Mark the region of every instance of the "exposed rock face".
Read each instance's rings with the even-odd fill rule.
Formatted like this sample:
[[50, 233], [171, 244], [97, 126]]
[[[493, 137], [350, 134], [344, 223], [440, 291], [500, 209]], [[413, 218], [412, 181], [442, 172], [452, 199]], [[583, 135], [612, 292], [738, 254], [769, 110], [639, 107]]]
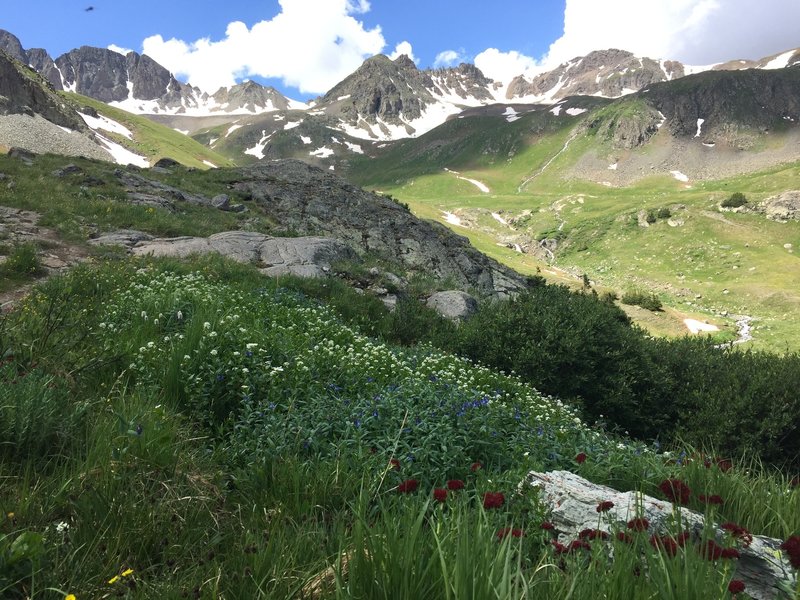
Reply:
[[534, 78], [530, 81], [521, 76], [513, 79], [506, 93], [508, 99], [527, 96], [548, 97], [555, 100], [574, 95], [600, 95], [608, 97], [617, 97], [640, 89], [655, 82], [667, 81], [684, 76], [684, 66], [676, 61], [658, 61], [648, 58], [640, 58], [627, 51], [612, 49], [592, 52], [585, 56], [576, 58]]
[[773, 220], [781, 222], [786, 222], [790, 220], [800, 220], [800, 191], [788, 191], [776, 196], [768, 198], [759, 204], [757, 210], [764, 212], [767, 218]]
[[383, 55], [377, 55], [365, 61], [356, 71], [334, 87], [318, 103], [317, 107], [334, 108], [344, 120], [355, 126], [362, 117], [374, 124], [379, 119], [391, 124], [402, 125], [401, 114], [409, 121], [420, 117], [425, 106], [436, 101], [428, 90], [433, 87], [433, 82], [429, 75], [416, 69], [415, 64], [403, 55], [394, 61]]
[[403, 207], [389, 199], [356, 188], [337, 176], [296, 160], [280, 160], [242, 169], [240, 181], [234, 187], [257, 202], [270, 218], [283, 227], [293, 229], [303, 234], [328, 236], [344, 241], [359, 252], [369, 252], [403, 264], [406, 269], [443, 279], [452, 277], [459, 286], [470, 287], [488, 295], [507, 295], [527, 286], [524, 277], [480, 253], [470, 245], [466, 239], [451, 232], [443, 225], [418, 219]]
[[27, 65], [27, 54], [18, 38], [9, 32], [4, 30], [0, 29], [0, 49], [6, 52], [11, 57]]
[[305, 277], [322, 277], [329, 274], [331, 263], [342, 260], [356, 260], [356, 255], [350, 247], [340, 241], [319, 237], [277, 238], [254, 232], [233, 231], [215, 234], [207, 238], [181, 237], [177, 238], [144, 240], [135, 243], [131, 250], [134, 255], [185, 257], [194, 254], [217, 253], [240, 262], [257, 264], [265, 275], [275, 276], [290, 274]]
[[0, 50], [0, 115], [21, 114], [32, 116], [36, 114], [57, 125], [80, 131], [86, 131], [87, 127], [76, 111], [57, 95], [53, 89], [46, 83], [38, 73], [11, 58]]
[[467, 319], [478, 311], [478, 302], [474, 297], [462, 291], [454, 290], [436, 292], [427, 299], [427, 306], [433, 309], [446, 318], [456, 321], [462, 321]]
[[[540, 497], [552, 514], [551, 520], [560, 536], [566, 539], [575, 539], [580, 531], [587, 529], [600, 529], [608, 533], [614, 528], [624, 531], [627, 522], [636, 517], [645, 517], [649, 522], [648, 533], [663, 535], [671, 533], [669, 524], [672, 515], [679, 515], [683, 525], [683, 530], [692, 534], [692, 543], [697, 541], [704, 528], [704, 517], [698, 513], [637, 492], [622, 493], [605, 486], [594, 484], [568, 471], [557, 471], [545, 473], [531, 472], [519, 487], [533, 486], [540, 490]], [[782, 540], [755, 535], [749, 546], [739, 548], [741, 558], [735, 562], [736, 577], [745, 581], [748, 595], [761, 600], [770, 600], [783, 596], [779, 591], [779, 585], [788, 583], [794, 590], [796, 586], [796, 576], [789, 562], [779, 551]], [[607, 501], [613, 502], [613, 507], [599, 517], [596, 509], [599, 504]], [[725, 533], [715, 524], [716, 538], [721, 541]]]
[[461, 63], [458, 67], [430, 70], [426, 72], [434, 83], [433, 92], [439, 95], [455, 95], [465, 100], [472, 99], [490, 101], [494, 99], [490, 91], [494, 81], [488, 78], [474, 65], [467, 63]]
[[591, 118], [586, 125], [589, 130], [593, 130], [600, 136], [611, 141], [614, 147], [628, 149], [634, 148], [645, 144], [651, 137], [657, 133], [660, 125], [664, 121], [662, 113], [648, 104], [642, 103], [627, 110], [607, 110]]
[[241, 109], [255, 113], [265, 110], [288, 110], [290, 106], [289, 100], [273, 87], [265, 87], [253, 81], [247, 81], [229, 88], [220, 88], [212, 97], [219, 105], [227, 105], [225, 111], [237, 111]]
[[713, 71], [687, 76], [677, 82], [655, 84], [641, 91], [638, 95], [666, 116], [665, 126], [676, 136], [695, 136], [698, 132], [698, 119], [703, 119], [701, 129], [703, 137], [714, 136], [733, 137], [739, 129], [765, 132], [775, 127], [800, 124], [800, 67], [776, 70]]
[[63, 83], [64, 89], [73, 90], [80, 94], [92, 97], [107, 103], [126, 99], [129, 93], [127, 86], [128, 77], [126, 57], [111, 50], [84, 46], [73, 50], [57, 58], [55, 62], [63, 77]]
[[[183, 86], [163, 67], [147, 55], [140, 55], [132, 51], [125, 58], [127, 78], [131, 84], [130, 96], [137, 99], [148, 100], [160, 99], [166, 96], [175, 100], [180, 97]], [[126, 93], [123, 99], [129, 97]]]

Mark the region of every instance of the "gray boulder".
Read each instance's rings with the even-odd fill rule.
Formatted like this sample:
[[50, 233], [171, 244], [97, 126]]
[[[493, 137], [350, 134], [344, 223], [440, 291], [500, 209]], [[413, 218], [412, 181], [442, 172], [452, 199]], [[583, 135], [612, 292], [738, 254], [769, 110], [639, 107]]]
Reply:
[[790, 220], [800, 220], [800, 191], [787, 191], [779, 195], [771, 197], [765, 200], [759, 205], [758, 210], [764, 213], [768, 219], [782, 222], [786, 222]]
[[427, 299], [427, 306], [433, 309], [446, 318], [456, 321], [464, 321], [474, 314], [478, 309], [478, 301], [472, 296], [462, 291], [454, 290], [449, 290], [435, 293]]
[[195, 254], [217, 253], [239, 262], [257, 264], [264, 275], [277, 276], [290, 274], [305, 277], [323, 277], [329, 273], [332, 263], [341, 260], [355, 260], [358, 256], [347, 245], [337, 240], [319, 237], [277, 238], [256, 232], [232, 231], [215, 234], [207, 238], [193, 237], [163, 238], [144, 241], [135, 244], [131, 249], [132, 254], [139, 256], [147, 255], [156, 256], [185, 257]]
[[[679, 515], [683, 525], [683, 530], [690, 533], [696, 541], [706, 525], [702, 514], [638, 492], [621, 492], [609, 487], [595, 484], [568, 471], [554, 471], [545, 473], [530, 472], [520, 486], [520, 491], [532, 487], [538, 490], [540, 499], [552, 514], [550, 520], [563, 541], [575, 539], [583, 529], [600, 529], [613, 535], [613, 529], [624, 530], [627, 522], [636, 517], [644, 517], [649, 520], [649, 533], [662, 535], [670, 532], [669, 524], [675, 515]], [[780, 552], [781, 540], [754, 535], [748, 547], [739, 547], [740, 559], [735, 563], [736, 577], [745, 581], [747, 593], [758, 600], [768, 600], [781, 597], [780, 587], [787, 585], [796, 590], [796, 575], [789, 562]], [[605, 501], [613, 502], [613, 507], [599, 518], [596, 506]], [[716, 537], [720, 540], [724, 537], [724, 532], [715, 524]]]

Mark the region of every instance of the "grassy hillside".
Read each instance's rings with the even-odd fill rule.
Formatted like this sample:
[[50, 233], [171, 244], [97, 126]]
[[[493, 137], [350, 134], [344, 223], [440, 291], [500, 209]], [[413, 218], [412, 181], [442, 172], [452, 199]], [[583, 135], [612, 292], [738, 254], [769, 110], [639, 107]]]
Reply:
[[98, 113], [127, 127], [133, 134], [133, 140], [128, 140], [125, 136], [104, 130], [103, 135], [122, 145], [132, 151], [148, 158], [152, 164], [161, 158], [167, 157], [173, 159], [186, 166], [207, 169], [213, 165], [217, 167], [233, 166], [235, 162], [206, 147], [187, 136], [141, 116], [133, 114], [88, 97], [72, 93], [65, 93], [66, 96], [81, 106], [91, 107]]
[[[353, 163], [351, 178], [407, 203], [417, 215], [445, 222], [488, 254], [527, 274], [540, 271], [550, 278], [580, 287], [584, 273], [601, 290], [621, 295], [637, 287], [657, 294], [670, 309], [661, 313], [635, 314], [637, 320], [657, 333], [684, 333], [683, 318], [705, 319], [720, 327], [719, 340], [735, 338], [735, 319], [723, 315], [746, 315], [754, 318], [755, 347], [781, 352], [800, 348], [800, 270], [795, 252], [800, 242], [800, 222], [774, 223], [755, 213], [722, 212], [719, 204], [735, 190], [746, 194], [752, 204], [788, 189], [800, 189], [800, 163], [794, 162], [731, 177], [681, 181], [669, 171], [669, 157], [680, 150], [666, 131], [660, 131], [645, 147], [629, 150], [615, 148], [606, 136], [585, 135], [581, 119], [602, 116], [621, 120], [627, 111], [642, 112], [636, 101], [627, 100], [584, 116], [553, 115], [545, 110], [525, 115], [513, 124], [500, 117], [467, 118], [449, 122], [420, 138], [397, 143], [380, 158]], [[555, 261], [545, 261], [546, 255], [521, 254], [513, 249], [513, 243], [534, 247], [543, 239], [556, 240]], [[638, 224], [638, 213], [656, 212], [666, 208], [670, 215], [645, 228]], [[639, 165], [625, 182], [602, 181], [617, 177], [616, 163]], [[765, 152], [784, 143], [778, 135], [765, 140]], [[473, 179], [490, 188], [488, 194], [464, 179]], [[461, 226], [448, 221], [447, 212], [460, 218]]]
[[[0, 594], [9, 599], [122, 597], [133, 598], [442, 598], [511, 599], [523, 597], [572, 598], [730, 598], [736, 559], [707, 560], [708, 532], [686, 539], [670, 529], [678, 544], [654, 543], [650, 531], [613, 530], [609, 540], [575, 541], [570, 552], [555, 542], [549, 515], [533, 489], [516, 487], [528, 471], [564, 469], [622, 490], [639, 490], [664, 499], [664, 480], [678, 478], [693, 490], [684, 503], [718, 522], [731, 521], [753, 533], [786, 539], [800, 529], [800, 491], [785, 475], [765, 470], [755, 462], [730, 462], [683, 447], [662, 449], [616, 437], [581, 420], [570, 406], [541, 395], [521, 380], [427, 346], [403, 348], [367, 337], [327, 308], [258, 275], [253, 268], [211, 260], [183, 264], [171, 261], [119, 262], [95, 268], [81, 268], [38, 289], [0, 326], [0, 507]], [[742, 542], [730, 536], [719, 542], [734, 551]]]

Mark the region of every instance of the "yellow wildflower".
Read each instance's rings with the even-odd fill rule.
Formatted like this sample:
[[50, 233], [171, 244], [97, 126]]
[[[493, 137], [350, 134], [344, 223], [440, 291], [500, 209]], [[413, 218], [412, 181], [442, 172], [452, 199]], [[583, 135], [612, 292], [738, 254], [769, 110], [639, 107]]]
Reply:
[[73, 594], [70, 594], [66, 595], [64, 600], [77, 600], [76, 596]]
[[13, 519], [15, 517], [15, 513], [13, 512], [9, 512], [8, 511], [7, 516], [9, 519]]
[[130, 568], [124, 571], [123, 571], [121, 575], [124, 577], [126, 577], [130, 575], [134, 572], [132, 568], [131, 570]]
[[109, 580], [108, 579], [108, 584], [113, 584], [120, 579], [119, 578], [119, 577], [120, 576], [116, 575]]

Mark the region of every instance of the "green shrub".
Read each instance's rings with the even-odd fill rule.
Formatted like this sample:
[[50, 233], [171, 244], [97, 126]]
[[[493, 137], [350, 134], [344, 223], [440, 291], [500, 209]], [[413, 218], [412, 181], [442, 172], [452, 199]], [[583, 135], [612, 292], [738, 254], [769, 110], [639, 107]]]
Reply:
[[632, 290], [623, 294], [621, 300], [623, 304], [639, 306], [648, 310], [655, 311], [660, 311], [663, 307], [662, 303], [656, 294], [652, 293], [648, 293], [641, 290]]
[[657, 218], [662, 219], [669, 219], [672, 215], [672, 214], [669, 208], [665, 207], [662, 207], [657, 210], [656, 214]]
[[43, 268], [38, 258], [36, 245], [30, 243], [25, 243], [14, 248], [8, 255], [5, 261], [0, 266], [0, 272], [10, 276], [22, 276], [27, 277], [39, 275], [43, 273]]
[[646, 222], [650, 224], [656, 223], [657, 219], [656, 211], [651, 209], [647, 213], [646, 218]]
[[724, 208], [735, 208], [740, 207], [748, 203], [746, 196], [740, 192], [734, 192], [731, 196], [726, 199], [722, 201], [721, 206]]

